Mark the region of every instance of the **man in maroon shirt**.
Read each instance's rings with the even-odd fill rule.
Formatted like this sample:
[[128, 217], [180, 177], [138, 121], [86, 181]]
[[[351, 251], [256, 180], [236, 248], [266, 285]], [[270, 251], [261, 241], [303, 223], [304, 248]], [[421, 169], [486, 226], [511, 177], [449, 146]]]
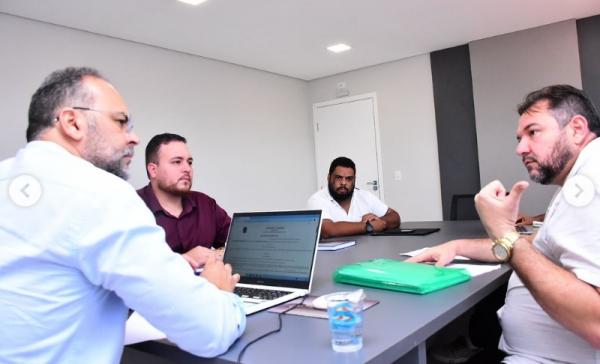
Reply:
[[193, 178], [192, 158], [184, 137], [174, 134], [165, 133], [154, 136], [147, 145], [145, 154], [147, 172], [150, 182], [147, 186], [136, 191], [153, 213], [157, 223], [165, 230], [166, 240], [174, 252], [180, 253], [194, 269], [202, 267], [209, 257], [214, 256], [218, 258], [220, 249], [226, 241], [231, 220], [227, 213], [212, 198], [205, 194], [191, 190]]

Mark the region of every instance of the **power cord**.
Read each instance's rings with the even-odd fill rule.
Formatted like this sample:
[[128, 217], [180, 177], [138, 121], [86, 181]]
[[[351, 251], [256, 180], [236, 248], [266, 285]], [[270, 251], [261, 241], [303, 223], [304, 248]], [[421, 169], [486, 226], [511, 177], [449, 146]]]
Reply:
[[237, 363], [241, 363], [241, 359], [248, 348], [253, 344], [272, 334], [282, 331], [282, 316], [288, 312], [304, 304], [304, 302], [307, 296], [304, 296], [300, 302], [292, 306], [278, 314], [278, 321], [279, 323], [277, 328], [262, 335], [246, 344], [242, 349], [239, 354], [237, 359]]

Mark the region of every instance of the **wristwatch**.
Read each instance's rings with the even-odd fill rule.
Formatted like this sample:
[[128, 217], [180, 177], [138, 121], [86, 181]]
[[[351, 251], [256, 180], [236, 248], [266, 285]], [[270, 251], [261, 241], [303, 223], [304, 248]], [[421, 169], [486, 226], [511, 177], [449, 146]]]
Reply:
[[495, 257], [501, 262], [507, 262], [511, 259], [512, 255], [512, 250], [515, 243], [520, 237], [520, 234], [515, 231], [508, 233], [501, 237], [493, 240], [492, 247], [492, 252]]
[[368, 221], [367, 220], [365, 228], [367, 233], [369, 233], [369, 234], [373, 232], [374, 230], [374, 229], [370, 222]]

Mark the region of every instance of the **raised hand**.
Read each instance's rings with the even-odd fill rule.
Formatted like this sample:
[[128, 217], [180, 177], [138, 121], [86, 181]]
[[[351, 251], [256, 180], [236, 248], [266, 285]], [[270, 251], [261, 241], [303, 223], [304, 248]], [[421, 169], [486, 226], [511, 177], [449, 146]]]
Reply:
[[482, 223], [488, 234], [492, 239], [499, 238], [510, 232], [515, 231], [515, 223], [517, 219], [521, 197], [524, 191], [530, 184], [525, 181], [520, 181], [515, 184], [508, 195], [507, 195], [504, 187], [500, 181], [496, 180], [485, 186], [475, 197], [475, 205]]

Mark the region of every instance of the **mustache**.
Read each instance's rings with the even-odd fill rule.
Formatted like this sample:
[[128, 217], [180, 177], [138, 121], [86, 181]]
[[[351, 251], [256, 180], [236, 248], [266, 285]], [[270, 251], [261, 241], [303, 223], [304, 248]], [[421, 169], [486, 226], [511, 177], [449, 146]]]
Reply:
[[131, 146], [126, 148], [118, 154], [120, 154], [120, 156], [118, 157], [122, 158], [127, 157], [131, 157], [131, 159], [134, 155], [135, 154], [133, 146]]

